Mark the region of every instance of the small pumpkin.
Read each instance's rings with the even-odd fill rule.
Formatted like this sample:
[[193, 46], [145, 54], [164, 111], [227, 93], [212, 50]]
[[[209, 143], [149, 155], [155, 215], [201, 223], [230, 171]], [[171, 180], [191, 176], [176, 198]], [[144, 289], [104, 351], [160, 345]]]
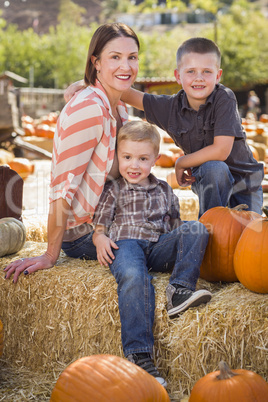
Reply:
[[241, 204], [234, 208], [222, 207], [215, 207], [208, 210], [200, 217], [199, 221], [205, 225], [210, 234], [206, 250], [200, 269], [200, 277], [208, 281], [215, 282], [219, 281], [234, 282], [238, 280], [234, 269], [233, 258], [236, 246], [241, 234], [249, 222], [255, 219], [261, 218], [261, 215], [251, 211], [246, 211], [247, 205]]
[[250, 144], [249, 143], [249, 147], [255, 160], [257, 161], [261, 160], [260, 159], [258, 151], [254, 145]]
[[14, 158], [13, 160], [8, 163], [8, 164], [12, 170], [16, 171], [23, 179], [25, 179], [31, 174], [33, 174], [34, 170], [34, 164], [31, 162], [26, 158]]
[[35, 128], [33, 124], [27, 123], [29, 124], [25, 124], [23, 127], [25, 135], [26, 136], [34, 136], [35, 134]]
[[263, 210], [266, 214], [266, 218], [250, 222], [243, 232], [237, 244], [234, 256], [234, 268], [238, 279], [246, 288], [254, 292], [266, 294], [268, 291], [268, 207], [264, 207]]
[[174, 167], [175, 161], [173, 152], [169, 151], [167, 151], [162, 153], [161, 153], [158, 159], [155, 164], [157, 165], [155, 166], [161, 166], [159, 167], [167, 168]]
[[53, 139], [54, 137], [55, 131], [55, 127], [51, 126], [47, 124], [38, 124], [35, 130], [36, 136], [46, 138]]
[[222, 361], [219, 364], [219, 370], [206, 375], [196, 382], [190, 395], [189, 402], [267, 402], [268, 398], [268, 384], [260, 375], [249, 370], [241, 369], [231, 370], [226, 363]]
[[67, 367], [62, 373], [58, 379], [52, 392], [50, 402], [94, 402], [98, 401], [107, 402], [127, 402], [125, 401], [140, 402], [150, 401], [159, 402], [166, 402], [170, 401], [169, 397], [164, 387], [152, 376], [136, 365], [123, 358], [116, 356], [115, 355], [93, 355], [79, 359]]
[[17, 219], [11, 217], [8, 217], [0, 219], [0, 257], [18, 252], [22, 248], [25, 243], [26, 239], [26, 229], [23, 223]]
[[262, 114], [259, 119], [259, 121], [264, 123], [268, 123], [268, 114]]
[[191, 189], [191, 186], [184, 187], [179, 185], [176, 178], [176, 173], [174, 171], [167, 173], [166, 179], [167, 183], [174, 189], [189, 190]]
[[164, 135], [163, 138], [163, 142], [166, 143], [174, 143], [174, 141], [170, 136]]
[[3, 352], [3, 346], [4, 338], [3, 325], [1, 319], [0, 321], [0, 357], [2, 356]]

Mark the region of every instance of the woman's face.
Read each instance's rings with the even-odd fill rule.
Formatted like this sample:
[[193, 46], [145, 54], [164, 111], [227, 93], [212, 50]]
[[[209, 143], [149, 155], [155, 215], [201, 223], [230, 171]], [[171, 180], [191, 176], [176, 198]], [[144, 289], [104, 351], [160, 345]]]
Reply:
[[95, 67], [98, 72], [97, 77], [106, 91], [109, 98], [113, 97], [118, 97], [121, 93], [130, 88], [130, 87], [134, 82], [138, 73], [138, 46], [134, 39], [127, 37], [119, 37], [107, 43], [98, 59], [93, 56], [92, 62], [94, 63]]

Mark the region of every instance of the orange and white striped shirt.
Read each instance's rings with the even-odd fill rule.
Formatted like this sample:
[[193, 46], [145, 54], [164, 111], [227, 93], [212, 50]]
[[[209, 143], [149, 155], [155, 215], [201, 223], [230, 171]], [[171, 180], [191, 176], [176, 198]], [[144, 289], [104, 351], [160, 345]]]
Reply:
[[[108, 98], [101, 84], [97, 81], [95, 86], [90, 86], [78, 92], [64, 107], [59, 117], [54, 137], [49, 201], [52, 202], [60, 198], [65, 199], [71, 207], [67, 223], [67, 229], [73, 228], [84, 223], [92, 223], [93, 215], [103, 189], [106, 178], [112, 166], [115, 151], [116, 135], [116, 121], [113, 116]], [[123, 102], [119, 102], [117, 109], [124, 125], [128, 119], [127, 107]]]

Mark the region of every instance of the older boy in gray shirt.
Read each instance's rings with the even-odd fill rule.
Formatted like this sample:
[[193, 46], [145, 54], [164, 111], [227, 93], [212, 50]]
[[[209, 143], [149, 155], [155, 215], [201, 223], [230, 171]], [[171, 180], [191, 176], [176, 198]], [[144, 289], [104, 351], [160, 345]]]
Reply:
[[123, 94], [123, 100], [137, 108], [143, 110], [148, 121], [157, 125], [168, 133], [185, 154], [177, 160], [176, 167], [177, 182], [182, 186], [192, 185], [192, 190], [198, 195], [200, 207], [199, 216], [209, 209], [216, 206], [226, 206], [233, 207], [239, 204], [248, 204], [248, 209], [261, 214], [263, 196], [261, 184], [264, 174], [263, 165], [255, 160], [246, 141], [246, 136], [243, 130], [234, 93], [229, 89], [219, 83], [222, 72], [220, 68], [221, 55], [218, 48], [214, 42], [204, 38], [192, 38], [183, 43], [177, 51], [177, 68], [174, 72], [177, 82], [184, 88], [173, 96], [145, 94], [137, 90], [131, 89]]

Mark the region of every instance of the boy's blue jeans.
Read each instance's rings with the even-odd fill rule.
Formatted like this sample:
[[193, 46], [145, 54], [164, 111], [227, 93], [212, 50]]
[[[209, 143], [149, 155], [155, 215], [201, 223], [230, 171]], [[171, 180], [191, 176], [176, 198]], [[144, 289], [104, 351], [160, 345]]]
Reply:
[[[152, 242], [145, 240], [135, 240], [129, 239], [116, 242], [120, 249], [114, 251], [115, 259], [109, 268], [117, 281], [122, 343], [125, 356], [135, 353], [144, 352], [153, 353], [153, 346], [154, 342], [153, 331], [155, 300], [154, 288], [151, 282], [152, 278], [148, 271], [161, 272], [168, 272], [174, 267], [170, 277], [169, 284], [179, 284], [194, 291], [200, 272], [200, 268], [208, 240], [209, 235], [204, 225], [197, 221], [188, 221], [171, 232], [160, 236], [158, 242]], [[92, 232], [71, 243], [63, 243], [62, 248], [69, 257], [96, 259], [96, 251], [92, 242]]]
[[247, 204], [250, 210], [262, 214], [263, 196], [262, 188], [261, 186], [255, 191], [251, 191], [246, 188], [242, 188], [243, 184], [242, 181], [240, 184], [234, 185], [234, 179], [226, 163], [219, 161], [209, 161], [196, 168], [193, 168], [193, 176], [195, 176], [196, 180], [192, 185], [192, 191], [199, 196], [199, 217], [209, 209], [218, 206], [228, 207], [232, 208], [240, 204]]
[[168, 272], [174, 266], [169, 282], [172, 284], [179, 284], [194, 291], [200, 272], [200, 268], [208, 240], [208, 234], [204, 226], [199, 221], [191, 221], [183, 224], [181, 226], [169, 233], [161, 235], [158, 242], [152, 242], [145, 240], [121, 240], [115, 243], [119, 246], [119, 250], [114, 250], [115, 258], [110, 267], [111, 271], [115, 278], [118, 285], [118, 294], [119, 308], [121, 323], [121, 333], [123, 349], [125, 356], [136, 353], [145, 352], [153, 353], [153, 346], [154, 342], [153, 331], [155, 304], [155, 299], [154, 288], [151, 282], [152, 277], [149, 273], [150, 270], [156, 272]]

